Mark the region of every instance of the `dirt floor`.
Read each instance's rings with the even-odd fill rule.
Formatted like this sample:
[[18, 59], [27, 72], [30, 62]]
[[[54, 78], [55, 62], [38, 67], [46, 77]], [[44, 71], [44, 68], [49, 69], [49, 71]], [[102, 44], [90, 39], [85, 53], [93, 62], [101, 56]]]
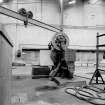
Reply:
[[[11, 105], [93, 105], [85, 101], [79, 99], [69, 94], [65, 93], [65, 89], [68, 87], [75, 86], [82, 86], [88, 84], [90, 80], [88, 79], [75, 76], [74, 77], [74, 78], [70, 80], [65, 79], [57, 78], [61, 83], [62, 84], [64, 84], [60, 87], [57, 87], [55, 83], [48, 80], [50, 79], [47, 78], [33, 79], [30, 77], [20, 77], [22, 78], [18, 77], [12, 78], [11, 85]], [[49, 88], [45, 86], [53, 86], [53, 88]], [[81, 72], [77, 72], [79, 76], [80, 73]], [[88, 72], [83, 73], [85, 74]], [[90, 75], [89, 73], [88, 75]], [[84, 74], [83, 76], [85, 76]], [[103, 89], [103, 86], [102, 87]]]

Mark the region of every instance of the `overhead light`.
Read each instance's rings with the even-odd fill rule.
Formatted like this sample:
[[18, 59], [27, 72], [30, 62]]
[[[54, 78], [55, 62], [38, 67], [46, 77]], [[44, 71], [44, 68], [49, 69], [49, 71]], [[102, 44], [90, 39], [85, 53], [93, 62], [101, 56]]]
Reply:
[[3, 3], [5, 1], [1, 0], [0, 1], [0, 3]]
[[0, 4], [7, 3], [8, 3], [14, 0], [0, 0]]
[[75, 4], [76, 2], [76, 0], [71, 0], [67, 3], [69, 4], [72, 5], [70, 4]]

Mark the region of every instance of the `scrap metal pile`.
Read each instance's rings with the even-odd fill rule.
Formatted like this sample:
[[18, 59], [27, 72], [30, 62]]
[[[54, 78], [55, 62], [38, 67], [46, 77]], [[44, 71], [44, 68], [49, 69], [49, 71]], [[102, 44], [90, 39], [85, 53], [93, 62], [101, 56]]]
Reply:
[[66, 93], [74, 96], [77, 97], [77, 98], [85, 101], [91, 103], [95, 105], [105, 105], [105, 90], [93, 85], [94, 86], [90, 85], [86, 85], [88, 86], [80, 87], [70, 87], [65, 89], [65, 91]]

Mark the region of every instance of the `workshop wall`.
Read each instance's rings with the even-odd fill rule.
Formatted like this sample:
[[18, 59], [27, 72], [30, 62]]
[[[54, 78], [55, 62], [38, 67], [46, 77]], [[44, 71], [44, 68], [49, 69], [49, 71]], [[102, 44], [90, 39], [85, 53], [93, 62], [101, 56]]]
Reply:
[[[65, 31], [71, 40], [71, 45], [75, 45], [71, 47], [77, 48], [77, 47], [81, 49], [83, 48], [84, 49], [90, 49], [95, 48], [96, 42], [96, 35], [98, 31], [101, 34], [105, 33], [104, 27], [105, 25], [105, 19], [104, 21], [105, 13], [104, 11], [105, 7], [105, 2], [103, 2], [100, 0], [98, 0], [98, 2], [94, 4], [90, 4], [89, 2], [81, 3], [83, 2], [78, 2], [78, 4], [76, 6], [68, 7], [68, 9], [65, 9], [64, 16]], [[103, 42], [105, 42], [105, 40], [100, 40]]]
[[[66, 32], [70, 39], [70, 45], [69, 47], [73, 49], [95, 49], [96, 41], [96, 33], [99, 32], [102, 34], [105, 33], [104, 27], [105, 25], [105, 18], [104, 20], [105, 14], [104, 10], [105, 8], [105, 2], [100, 0], [97, 3], [93, 4], [86, 2], [85, 3], [81, 2], [83, 0], [78, 0], [77, 4], [76, 5], [68, 6], [65, 8], [64, 9], [64, 28], [65, 34]], [[29, 25], [28, 24], [27, 28], [24, 27], [23, 22], [17, 21], [19, 20], [12, 19], [9, 17], [5, 17], [7, 16], [0, 15], [1, 19], [0, 22], [4, 24], [4, 26], [8, 33], [14, 41], [15, 43], [14, 51], [19, 48], [20, 44], [33, 45], [42, 45], [47, 46], [47, 45], [51, 39], [54, 34], [54, 32], [51, 32], [45, 29], [40, 28], [35, 26]], [[33, 12], [34, 16], [33, 18], [44, 22], [50, 24], [57, 25], [57, 27], [60, 23], [60, 12], [59, 5], [57, 1], [58, 0], [30, 0], [32, 1], [26, 0], [18, 0], [18, 4], [17, 5], [17, 0], [14, 0], [11, 4], [5, 5], [7, 4], [3, 5], [3, 6], [11, 9], [15, 11], [16, 11], [20, 8], [26, 8], [27, 11], [31, 10]], [[104, 39], [103, 42], [105, 42]], [[16, 24], [17, 22], [17, 26]]]
[[[105, 33], [104, 28], [105, 21], [104, 19], [105, 15], [104, 10], [105, 9], [104, 2], [100, 2], [95, 4], [85, 3], [80, 2], [73, 6], [69, 6], [68, 8], [64, 9], [64, 25], [65, 31], [68, 35], [70, 38], [70, 45], [75, 45], [88, 47], [86, 46], [95, 46], [96, 42], [96, 37], [95, 37], [97, 32], [104, 33]], [[39, 44], [37, 43], [38, 41], [41, 45], [44, 44], [48, 44], [48, 39], [49, 41], [54, 33], [44, 29], [39, 28], [34, 26], [30, 26], [30, 25], [26, 28], [24, 28], [23, 24], [24, 23], [10, 18], [6, 18], [4, 15], [2, 18], [3, 21], [3, 17], [5, 19], [4, 21], [5, 27], [8, 32], [12, 38], [17, 43], [16, 45], [18, 48], [18, 45], [22, 43], [27, 44]], [[33, 12], [34, 16], [33, 18], [44, 22], [50, 24], [59, 25], [60, 21], [60, 14], [59, 7], [56, 1], [57, 0], [39, 0], [35, 0], [34, 3], [30, 4], [27, 3], [29, 2], [28, 0], [26, 1], [22, 0], [24, 1], [18, 1], [18, 5], [17, 6], [16, 1], [12, 4], [8, 6], [7, 7], [17, 11], [16, 9], [21, 8], [26, 8], [26, 10], [30, 10]], [[15, 22], [19, 24], [16, 26]], [[36, 38], [36, 36], [37, 37], [37, 41]], [[27, 4], [22, 4], [25, 3]], [[88, 41], [89, 39], [89, 43]], [[15, 31], [16, 30], [18, 31]], [[38, 38], [37, 36], [38, 35]]]

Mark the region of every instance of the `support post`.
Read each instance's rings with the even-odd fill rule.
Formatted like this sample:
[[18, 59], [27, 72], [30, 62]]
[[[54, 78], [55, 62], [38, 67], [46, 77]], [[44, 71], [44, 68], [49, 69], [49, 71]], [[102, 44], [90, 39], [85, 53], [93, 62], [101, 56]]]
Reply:
[[61, 17], [60, 21], [61, 20], [60, 24], [61, 32], [63, 32], [63, 7], [64, 9], [63, 4], [64, 1], [62, 0], [60, 0], [60, 6], [61, 14], [60, 19]]

